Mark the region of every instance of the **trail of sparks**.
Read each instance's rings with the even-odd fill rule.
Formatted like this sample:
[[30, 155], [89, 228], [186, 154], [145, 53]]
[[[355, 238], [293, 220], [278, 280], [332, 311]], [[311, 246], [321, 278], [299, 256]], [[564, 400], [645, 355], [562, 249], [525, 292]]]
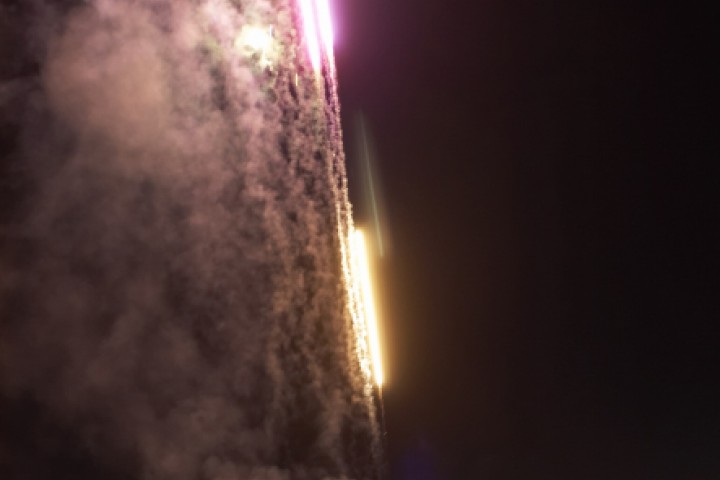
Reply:
[[374, 377], [376, 387], [381, 388], [383, 379], [377, 324], [367, 252], [363, 234], [354, 227], [351, 205], [348, 196], [348, 190], [337, 87], [337, 82], [333, 51], [333, 33], [331, 16], [328, 0], [314, 0], [314, 12], [317, 16], [317, 21], [312, 25], [320, 24], [320, 37], [325, 51], [326, 81], [325, 88], [329, 89], [329, 106], [327, 114], [334, 150], [332, 154], [331, 174], [334, 179], [333, 185], [336, 201], [336, 211], [343, 269], [350, 313], [352, 317], [356, 340], [356, 353], [368, 385], [367, 395], [371, 395], [372, 391], [371, 383]]
[[[352, 319], [352, 325], [355, 336], [355, 349], [362, 373], [367, 380], [366, 387], [366, 394], [371, 395], [372, 366], [371, 351], [368, 345], [369, 335], [362, 307], [362, 294], [353, 258], [351, 234], [355, 231], [352, 214], [352, 207], [349, 201], [341, 125], [336, 73], [334, 64], [332, 19], [328, 0], [299, 0], [303, 20], [305, 40], [309, 50], [309, 59], [318, 80], [322, 73], [322, 60], [326, 66], [324, 86], [327, 90], [328, 105], [326, 111], [331, 142], [330, 160], [328, 164], [329, 174], [333, 180], [332, 186], [335, 203], [342, 271], [347, 294], [348, 309]], [[321, 59], [320, 42], [324, 51]], [[319, 82], [317, 87], [322, 88], [323, 82]]]
[[[356, 236], [349, 196], [341, 124], [336, 71], [334, 58], [332, 18], [328, 0], [298, 0], [309, 59], [315, 76], [315, 84], [326, 100], [324, 111], [330, 142], [326, 166], [331, 183], [330, 187], [334, 200], [342, 276], [345, 289], [348, 315], [348, 326], [355, 344], [353, 351], [348, 352], [358, 363], [362, 379], [364, 402], [367, 407], [374, 440], [373, 450], [379, 478], [382, 470], [382, 438], [378, 426], [378, 412], [384, 429], [382, 390], [383, 375], [379, 354], [379, 340], [377, 334], [377, 324], [373, 322], [373, 336], [367, 323], [363, 297], [373, 299], [362, 292], [363, 276], [356, 260], [358, 256], [353, 247]], [[373, 351], [378, 355], [377, 368], [373, 367]], [[367, 253], [363, 264], [367, 265]], [[376, 402], [375, 392], [379, 403], [379, 409]], [[368, 271], [367, 282], [370, 278]]]

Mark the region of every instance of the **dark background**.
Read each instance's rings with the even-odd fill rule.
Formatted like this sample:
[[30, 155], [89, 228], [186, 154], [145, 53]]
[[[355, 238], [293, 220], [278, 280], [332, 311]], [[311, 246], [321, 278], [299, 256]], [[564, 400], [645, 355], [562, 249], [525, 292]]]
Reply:
[[[714, 193], [718, 186], [717, 150], [713, 148], [717, 117], [709, 97], [716, 84], [709, 73], [717, 58], [708, 36], [710, 15], [692, 5], [679, 3], [518, 1], [335, 0], [339, 15], [337, 57], [345, 126], [351, 125], [358, 111], [364, 111], [374, 136], [392, 233], [393, 253], [381, 266], [387, 313], [384, 326], [388, 384], [384, 390], [390, 477], [394, 479], [720, 479], [720, 398], [713, 392], [718, 377], [718, 203]], [[347, 127], [348, 146], [357, 139]]]

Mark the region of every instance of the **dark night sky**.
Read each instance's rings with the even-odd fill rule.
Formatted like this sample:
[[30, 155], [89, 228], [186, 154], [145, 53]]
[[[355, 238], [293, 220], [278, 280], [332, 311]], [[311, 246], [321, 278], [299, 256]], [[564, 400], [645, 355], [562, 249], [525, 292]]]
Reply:
[[342, 2], [337, 57], [346, 127], [362, 109], [374, 134], [395, 248], [383, 271], [389, 313], [385, 328], [389, 383], [385, 389], [390, 470], [394, 479], [707, 479], [720, 477], [720, 398], [711, 391], [717, 378], [718, 352], [717, 318], [718, 254], [717, 150], [710, 145], [714, 130], [709, 94], [711, 90], [708, 15], [689, 6], [658, 1], [648, 8], [632, 2], [470, 2], [350, 0]]

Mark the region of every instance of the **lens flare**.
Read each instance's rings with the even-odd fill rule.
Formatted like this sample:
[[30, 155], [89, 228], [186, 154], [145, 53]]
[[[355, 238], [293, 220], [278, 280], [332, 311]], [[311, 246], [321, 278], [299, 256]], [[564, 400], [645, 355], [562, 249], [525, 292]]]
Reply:
[[381, 356], [377, 317], [376, 309], [374, 299], [370, 269], [370, 265], [366, 242], [363, 233], [360, 229], [356, 229], [353, 233], [351, 241], [352, 256], [354, 260], [354, 281], [358, 283], [360, 306], [361, 312], [364, 318], [369, 340], [373, 371], [375, 381], [378, 387], [382, 386], [384, 380]]

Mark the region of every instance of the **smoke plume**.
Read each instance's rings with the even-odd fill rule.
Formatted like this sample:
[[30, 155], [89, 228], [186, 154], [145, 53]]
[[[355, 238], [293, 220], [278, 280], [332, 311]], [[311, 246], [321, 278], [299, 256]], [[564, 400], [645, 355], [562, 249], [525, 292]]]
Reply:
[[[336, 140], [328, 129], [325, 100], [300, 47], [295, 6], [288, 0], [113, 0], [36, 2], [0, 3], [0, 478], [11, 480], [83, 478], [180, 480], [307, 479], [376, 478], [378, 461], [376, 429], [356, 357], [342, 280], [334, 187], [338, 181], [331, 156]], [[278, 56], [270, 66], [236, 44], [245, 25], [271, 25]]]

